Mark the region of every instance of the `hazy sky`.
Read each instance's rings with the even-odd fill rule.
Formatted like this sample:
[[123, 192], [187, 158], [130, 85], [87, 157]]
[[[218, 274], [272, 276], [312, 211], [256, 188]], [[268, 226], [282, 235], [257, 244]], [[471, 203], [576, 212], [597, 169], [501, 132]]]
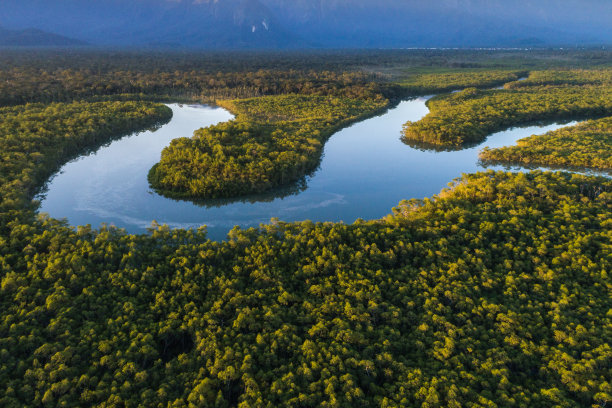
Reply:
[[33, 27], [102, 45], [137, 45], [163, 43], [197, 47], [290, 46], [389, 46], [469, 46], [537, 44], [547, 45], [612, 43], [612, 0], [303, 0], [27, 0], [0, 0], [0, 25], [12, 29]]

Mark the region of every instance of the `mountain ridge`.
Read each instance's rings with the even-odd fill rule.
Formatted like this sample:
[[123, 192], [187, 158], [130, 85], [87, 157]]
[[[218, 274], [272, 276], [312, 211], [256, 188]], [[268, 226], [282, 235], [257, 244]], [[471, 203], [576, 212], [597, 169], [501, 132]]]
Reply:
[[0, 23], [14, 30], [32, 27], [103, 46], [153, 46], [166, 43], [176, 47], [216, 49], [227, 48], [367, 48], [516, 46], [534, 44], [545, 46], [557, 44], [571, 45], [612, 43], [612, 27], [605, 16], [612, 15], [612, 2], [600, 0], [563, 0], [567, 7], [560, 9], [554, 0], [531, 1], [527, 0], [440, 0], [432, 4], [413, 0], [178, 0], [101, 0], [86, 4], [79, 0], [4, 0], [0, 4]]
[[31, 46], [80, 46], [87, 45], [85, 42], [60, 35], [33, 28], [29, 28], [17, 30], [11, 30], [0, 27], [0, 46], [10, 47]]

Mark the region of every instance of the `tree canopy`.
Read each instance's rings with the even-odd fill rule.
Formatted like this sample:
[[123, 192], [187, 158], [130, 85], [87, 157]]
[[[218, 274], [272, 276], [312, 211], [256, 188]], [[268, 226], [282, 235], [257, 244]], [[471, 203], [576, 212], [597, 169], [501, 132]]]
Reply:
[[169, 146], [163, 150], [160, 162], [153, 167], [149, 174], [149, 181], [156, 190], [163, 194], [176, 197], [203, 198], [233, 197], [266, 191], [276, 187], [289, 184], [303, 177], [317, 167], [327, 138], [341, 127], [379, 112], [387, 106], [388, 101], [380, 96], [368, 99], [344, 98], [325, 96], [284, 95], [218, 102], [237, 115], [235, 120], [196, 131], [192, 138], [181, 138], [173, 140]]
[[488, 162], [500, 162], [510, 164], [528, 165], [535, 166], [539, 165], [568, 168], [572, 167], [579, 168], [590, 168], [612, 172], [612, 116], [602, 119], [589, 121], [580, 125], [564, 128], [541, 135], [535, 135], [519, 140], [516, 146], [511, 146], [494, 149], [484, 149], [480, 155], [481, 160]]
[[[170, 119], [171, 109], [149, 100], [163, 100], [153, 84], [126, 90], [129, 80], [114, 90], [88, 89], [88, 83], [104, 84], [118, 68], [80, 71], [104, 60], [99, 57], [60, 56], [51, 59], [0, 61], [2, 97], [0, 137], [0, 407], [278, 407], [602, 407], [612, 402], [612, 303], [610, 273], [612, 269], [612, 179], [560, 172], [485, 172], [463, 175], [433, 198], [404, 200], [386, 218], [352, 223], [272, 222], [246, 230], [235, 227], [224, 242], [209, 241], [205, 229], [173, 229], [153, 224], [148, 234], [132, 235], [113, 227], [73, 226], [38, 214], [33, 197], [47, 178], [65, 162], [123, 134], [151, 127]], [[175, 193], [234, 194], [287, 181], [304, 174], [319, 158], [322, 144], [334, 130], [388, 105], [383, 89], [398, 89], [379, 78], [373, 83], [334, 71], [329, 76], [315, 72], [307, 78], [322, 77], [316, 91], [275, 95], [222, 102], [237, 115], [235, 121], [197, 131], [194, 138], [180, 138], [166, 150], [152, 177], [180, 174]], [[511, 107], [501, 115], [484, 116], [483, 129], [523, 118], [564, 113], [593, 113], [609, 107], [609, 91], [596, 74], [582, 76], [592, 82], [567, 85], [540, 83], [503, 91], [469, 90], [431, 101], [432, 113], [439, 116], [441, 105], [462, 113], [469, 105], [482, 114], [484, 103]], [[610, 157], [598, 138], [609, 134], [609, 118], [540, 136], [549, 153], [540, 157], [547, 161], [557, 150], [567, 157], [563, 164], [597, 165]], [[167, 75], [146, 63], [175, 66], [167, 60], [133, 60], [124, 56], [108, 64], [125, 64], [145, 81]], [[168, 84], [178, 78], [193, 78], [199, 60], [185, 59]], [[83, 77], [79, 82], [58, 81], [63, 59]], [[227, 86], [233, 95], [242, 95], [244, 81]], [[531, 151], [536, 142], [530, 139], [513, 151]], [[435, 65], [442, 56], [433, 50], [424, 61]], [[257, 79], [254, 62], [242, 71]], [[175, 93], [189, 98], [190, 85]], [[441, 87], [447, 77], [428, 78]], [[456, 52], [448, 52], [448, 64], [455, 63]], [[466, 80], [487, 81], [487, 74]], [[588, 53], [597, 62], [601, 53]], [[232, 68], [245, 61], [237, 57]]]

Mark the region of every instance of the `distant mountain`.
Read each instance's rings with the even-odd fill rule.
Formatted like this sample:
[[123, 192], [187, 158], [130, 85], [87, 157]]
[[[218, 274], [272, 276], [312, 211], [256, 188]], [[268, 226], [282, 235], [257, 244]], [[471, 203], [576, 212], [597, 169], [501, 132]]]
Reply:
[[97, 0], [93, 2], [78, 0], [1, 0], [0, 5], [0, 23], [10, 24], [14, 27], [33, 26], [81, 39], [96, 45], [188, 47], [220, 49], [231, 48], [281, 48], [299, 45], [299, 41], [293, 33], [285, 29], [270, 10], [258, 0], [129, 0]]
[[593, 43], [612, 43], [612, 25], [609, 20], [612, 15], [612, 0], [437, 0], [433, 1], [413, 0], [260, 0], [285, 24], [292, 27], [301, 37], [318, 46], [335, 47], [355, 46], [374, 47], [468, 47], [523, 46], [570, 45]]
[[37, 29], [8, 30], [0, 27], [0, 46], [72, 46], [85, 45], [83, 41], [76, 40], [60, 35], [47, 32]]
[[612, 0], [439, 0], [428, 2], [420, 0], [100, 0], [93, 1], [73, 0], [1, 0], [0, 5], [0, 24], [12, 29], [34, 27], [98, 45], [190, 47], [211, 49], [333, 47], [481, 47], [569, 45], [612, 43], [612, 25], [609, 21], [612, 11]]

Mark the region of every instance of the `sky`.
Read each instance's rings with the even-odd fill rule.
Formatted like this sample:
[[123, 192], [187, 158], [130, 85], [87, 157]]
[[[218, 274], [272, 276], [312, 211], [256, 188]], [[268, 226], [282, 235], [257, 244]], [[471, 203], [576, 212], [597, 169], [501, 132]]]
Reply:
[[412, 0], [95, 0], [1, 0], [0, 5], [0, 27], [15, 30], [34, 28], [88, 42], [92, 45], [143, 46], [173, 46], [191, 48], [265, 48], [462, 47], [500, 46], [504, 47], [612, 44], [612, 0], [440, 0], [434, 1]]

